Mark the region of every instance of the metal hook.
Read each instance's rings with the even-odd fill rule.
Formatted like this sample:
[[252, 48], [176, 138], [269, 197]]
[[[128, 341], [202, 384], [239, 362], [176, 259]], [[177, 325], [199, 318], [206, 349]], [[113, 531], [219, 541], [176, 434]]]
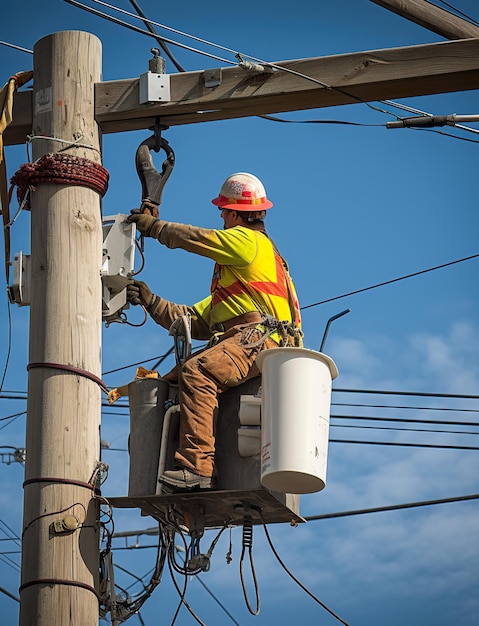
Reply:
[[[155, 119], [154, 133], [142, 142], [137, 149], [135, 160], [137, 172], [142, 186], [142, 199], [141, 212], [145, 212], [146, 210], [156, 217], [158, 216], [158, 205], [161, 204], [163, 189], [171, 173], [175, 163], [175, 155], [167, 140], [162, 137], [161, 132], [169, 127], [162, 125], [159, 118]], [[157, 170], [152, 160], [151, 151], [159, 152], [162, 149], [166, 152], [166, 157], [162, 164], [161, 173]]]

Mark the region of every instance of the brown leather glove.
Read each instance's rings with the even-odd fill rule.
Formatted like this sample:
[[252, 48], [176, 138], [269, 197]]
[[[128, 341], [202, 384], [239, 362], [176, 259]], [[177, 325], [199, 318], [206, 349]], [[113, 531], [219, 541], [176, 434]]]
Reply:
[[136, 223], [138, 229], [143, 236], [151, 237], [160, 241], [160, 233], [167, 223], [166, 221], [160, 220], [153, 216], [143, 212], [139, 209], [133, 209], [128, 217], [128, 221]]
[[159, 222], [159, 220], [151, 215], [144, 213], [140, 213], [135, 210], [127, 217], [129, 222], [134, 222], [142, 235], [147, 236], [152, 236], [151, 232], [155, 223]]
[[137, 281], [133, 280], [130, 284], [127, 285], [127, 302], [128, 302], [134, 305], [143, 305], [146, 309], [152, 304], [155, 298], [147, 284], [141, 281]]

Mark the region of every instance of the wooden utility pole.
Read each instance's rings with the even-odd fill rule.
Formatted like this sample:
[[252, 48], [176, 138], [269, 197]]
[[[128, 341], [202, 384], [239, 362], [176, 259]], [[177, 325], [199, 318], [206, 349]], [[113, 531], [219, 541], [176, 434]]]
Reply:
[[[100, 438], [101, 389], [94, 379], [101, 374], [101, 287], [102, 231], [99, 193], [83, 186], [50, 183], [39, 185], [31, 197], [31, 307], [25, 477], [20, 626], [92, 626], [98, 624], [98, 587], [99, 553], [98, 502], [91, 487], [99, 458]], [[101, 80], [101, 42], [94, 36], [85, 32], [68, 31], [53, 34], [39, 41], [34, 47], [34, 78], [33, 159], [59, 151], [100, 163], [100, 133], [94, 118], [94, 83]], [[67, 142], [76, 142], [87, 147], [74, 147]]]

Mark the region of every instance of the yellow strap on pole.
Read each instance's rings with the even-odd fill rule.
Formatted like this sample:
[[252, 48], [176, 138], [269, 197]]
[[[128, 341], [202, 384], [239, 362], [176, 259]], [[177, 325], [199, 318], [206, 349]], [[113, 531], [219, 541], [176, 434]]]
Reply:
[[10, 222], [9, 199], [6, 166], [4, 155], [3, 134], [6, 128], [12, 122], [13, 102], [14, 92], [33, 78], [33, 71], [21, 71], [12, 76], [0, 91], [0, 192], [1, 212], [3, 217], [3, 221], [5, 256], [5, 269], [7, 286], [9, 281], [10, 255], [10, 241], [9, 226]]

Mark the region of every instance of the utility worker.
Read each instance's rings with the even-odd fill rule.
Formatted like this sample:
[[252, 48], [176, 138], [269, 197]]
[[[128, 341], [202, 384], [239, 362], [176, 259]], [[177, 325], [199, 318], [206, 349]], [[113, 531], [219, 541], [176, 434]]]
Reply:
[[[262, 350], [288, 345], [302, 346], [302, 337], [299, 307], [296, 293], [285, 262], [266, 232], [263, 220], [272, 203], [267, 197], [263, 184], [255, 175], [241, 172], [229, 176], [222, 185], [219, 195], [211, 201], [221, 210], [224, 227], [221, 231], [159, 220], [149, 215], [132, 212], [129, 218], [143, 235], [155, 238], [169, 248], [180, 248], [215, 260], [210, 296], [192, 306], [175, 304], [154, 294], [145, 283], [133, 280], [127, 289], [129, 303], [143, 305], [156, 323], [168, 329], [177, 317], [188, 315], [191, 321], [191, 335], [193, 339], [210, 340], [206, 348], [190, 356], [177, 371], [180, 412], [179, 447], [174, 457], [177, 469], [165, 471], [159, 480], [168, 491], [181, 491], [214, 487], [215, 423], [218, 394], [260, 374], [255, 359]], [[171, 372], [164, 379], [173, 381]]]

